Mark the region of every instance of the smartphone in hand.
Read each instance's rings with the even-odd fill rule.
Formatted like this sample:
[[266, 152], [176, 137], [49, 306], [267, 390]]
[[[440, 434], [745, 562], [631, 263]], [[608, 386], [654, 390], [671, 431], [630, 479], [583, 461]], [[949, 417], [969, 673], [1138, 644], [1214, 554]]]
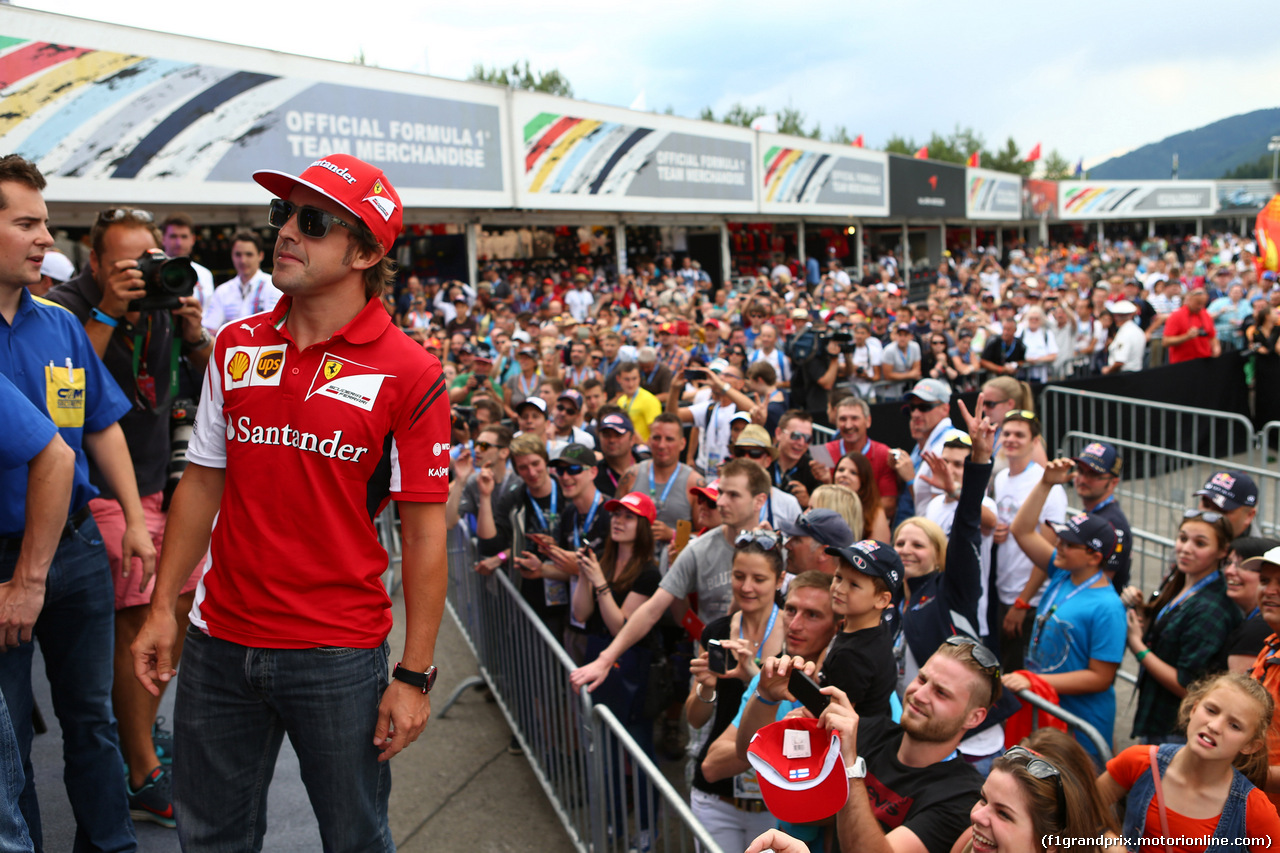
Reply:
[[708, 669], [712, 672], [719, 675], [726, 675], [728, 671], [736, 667], [737, 663], [736, 657], [733, 652], [723, 646], [720, 640], [712, 639], [707, 641], [708, 657]]
[[792, 696], [816, 717], [820, 716], [822, 712], [830, 702], [830, 697], [820, 692], [820, 686], [809, 676], [800, 669], [793, 669], [789, 678], [788, 689]]

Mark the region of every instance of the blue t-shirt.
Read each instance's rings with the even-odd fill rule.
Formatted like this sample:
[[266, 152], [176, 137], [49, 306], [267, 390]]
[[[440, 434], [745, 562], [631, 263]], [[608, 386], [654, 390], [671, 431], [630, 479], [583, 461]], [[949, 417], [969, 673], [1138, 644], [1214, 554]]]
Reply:
[[[0, 370], [34, 406], [52, 420], [65, 442], [77, 453], [70, 509], [74, 515], [98, 492], [89, 482], [88, 463], [81, 443], [84, 432], [99, 432], [119, 420], [132, 406], [95, 352], [82, 324], [70, 311], [48, 300], [32, 296], [24, 288], [12, 324], [0, 319]], [[26, 466], [0, 471], [0, 535], [18, 535], [25, 527]]]
[[[1042, 596], [1026, 658], [1027, 670], [1039, 674], [1053, 674], [1088, 669], [1090, 659], [1118, 663], [1122, 660], [1126, 646], [1126, 619], [1124, 606], [1114, 588], [1108, 583], [1101, 587], [1076, 590], [1068, 571], [1056, 567], [1056, 549], [1050, 563], [1048, 584]], [[1098, 729], [1109, 745], [1112, 741], [1116, 710], [1114, 686], [1109, 684], [1104, 691], [1089, 694], [1059, 695], [1059, 704], [1063, 709], [1084, 719]], [[1076, 739], [1095, 757], [1096, 750], [1088, 738], [1077, 732]]]

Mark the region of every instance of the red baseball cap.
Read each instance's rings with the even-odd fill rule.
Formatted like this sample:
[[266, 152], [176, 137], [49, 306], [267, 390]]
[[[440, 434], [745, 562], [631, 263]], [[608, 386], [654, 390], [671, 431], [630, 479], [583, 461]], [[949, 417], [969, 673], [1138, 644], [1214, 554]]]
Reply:
[[604, 508], [606, 512], [612, 512], [618, 509], [625, 509], [640, 517], [644, 518], [651, 524], [656, 520], [656, 510], [653, 500], [646, 494], [639, 492], [630, 492], [620, 499], [613, 499], [606, 502]]
[[708, 499], [714, 503], [718, 501], [718, 479], [701, 487], [693, 487], [688, 490], [690, 495], [699, 495]]
[[[849, 785], [838, 735], [826, 729], [817, 719], [791, 717], [762, 727], [752, 738], [747, 757], [756, 772], [758, 783], [766, 805], [772, 815], [788, 823], [810, 823], [826, 819], [838, 813], [848, 798]], [[787, 744], [797, 740], [808, 754], [787, 758]]]
[[380, 169], [347, 154], [332, 154], [315, 161], [298, 176], [275, 170], [260, 170], [253, 173], [254, 180], [276, 196], [286, 199], [297, 185], [305, 186], [326, 196], [356, 216], [373, 234], [385, 252], [389, 252], [403, 227], [403, 208], [399, 195]]

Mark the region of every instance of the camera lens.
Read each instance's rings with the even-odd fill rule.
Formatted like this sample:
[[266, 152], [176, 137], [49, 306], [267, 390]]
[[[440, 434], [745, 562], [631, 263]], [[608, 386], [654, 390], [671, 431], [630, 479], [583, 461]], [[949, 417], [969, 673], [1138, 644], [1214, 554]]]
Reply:
[[197, 277], [189, 259], [181, 256], [181, 258], [173, 258], [163, 262], [160, 266], [158, 274], [159, 283], [165, 292], [180, 296], [187, 296], [192, 294], [197, 283]]

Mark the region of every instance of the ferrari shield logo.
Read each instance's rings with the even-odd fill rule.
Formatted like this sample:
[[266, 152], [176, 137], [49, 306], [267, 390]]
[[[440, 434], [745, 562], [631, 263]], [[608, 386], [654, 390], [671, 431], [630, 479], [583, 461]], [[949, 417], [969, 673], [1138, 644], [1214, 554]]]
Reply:
[[331, 380], [340, 372], [343, 366], [341, 361], [330, 359], [325, 362], [323, 369], [325, 378]]

